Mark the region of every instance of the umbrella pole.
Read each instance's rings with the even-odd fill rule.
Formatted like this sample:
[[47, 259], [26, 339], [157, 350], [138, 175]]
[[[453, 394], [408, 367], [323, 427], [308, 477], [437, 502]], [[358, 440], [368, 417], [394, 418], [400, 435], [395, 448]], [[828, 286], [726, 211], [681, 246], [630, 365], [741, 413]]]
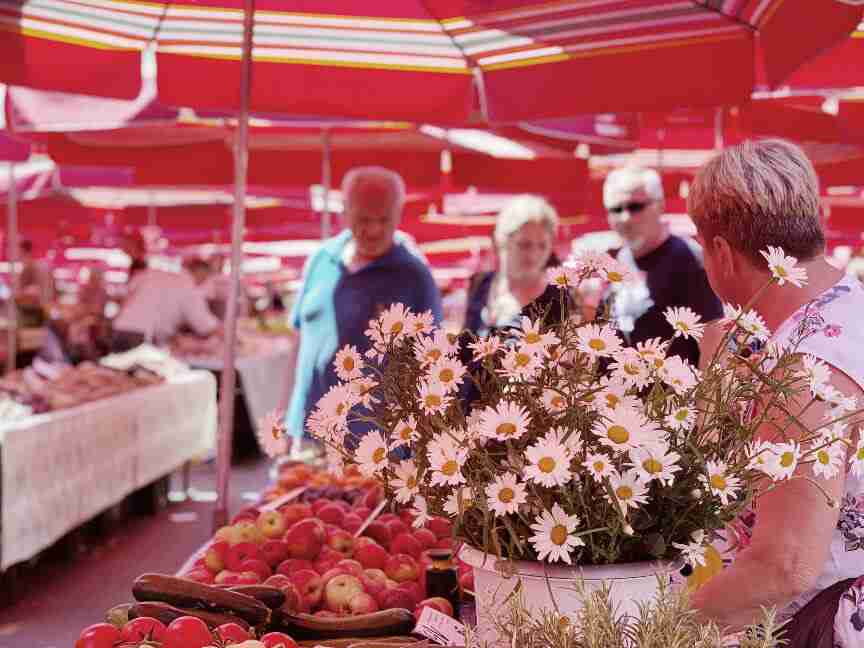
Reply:
[[322, 142], [323, 146], [322, 165], [323, 207], [321, 225], [321, 237], [323, 241], [331, 236], [332, 228], [330, 206], [330, 194], [332, 187], [331, 164], [331, 142], [329, 129], [324, 128], [322, 132]]
[[231, 260], [231, 282], [224, 329], [224, 351], [219, 400], [219, 429], [217, 459], [217, 486], [218, 498], [213, 520], [214, 530], [228, 523], [229, 477], [232, 459], [234, 406], [236, 378], [235, 359], [236, 327], [242, 259], [242, 246], [245, 224], [245, 208], [247, 185], [249, 110], [251, 91], [253, 29], [255, 8], [255, 0], [244, 0], [244, 31], [240, 88], [240, 107], [238, 119], [238, 131], [234, 141], [235, 193], [233, 207]]
[[714, 146], [716, 151], [721, 151], [724, 147], [724, 134], [723, 119], [724, 109], [721, 107], [716, 109], [715, 113], [714, 134]]
[[19, 247], [18, 238], [17, 207], [17, 187], [15, 182], [14, 163], [8, 163], [8, 175], [9, 189], [7, 199], [7, 259], [9, 266], [9, 278], [8, 287], [9, 293], [7, 303], [7, 347], [6, 372], [11, 373], [16, 369], [18, 320], [15, 296], [17, 292], [18, 280], [17, 264]]

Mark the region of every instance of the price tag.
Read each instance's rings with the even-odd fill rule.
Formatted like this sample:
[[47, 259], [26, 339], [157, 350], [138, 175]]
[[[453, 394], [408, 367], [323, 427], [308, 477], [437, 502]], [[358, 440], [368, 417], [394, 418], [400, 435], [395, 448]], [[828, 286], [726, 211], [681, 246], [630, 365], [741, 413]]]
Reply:
[[454, 619], [430, 607], [424, 607], [413, 632], [419, 634], [441, 645], [448, 646], [465, 646], [465, 626]]

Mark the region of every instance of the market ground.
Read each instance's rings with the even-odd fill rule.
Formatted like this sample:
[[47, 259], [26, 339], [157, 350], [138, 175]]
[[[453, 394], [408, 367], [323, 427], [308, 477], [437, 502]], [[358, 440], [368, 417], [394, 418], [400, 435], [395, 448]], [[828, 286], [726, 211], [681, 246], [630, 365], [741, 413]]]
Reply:
[[[72, 648], [81, 630], [90, 624], [103, 621], [105, 611], [115, 605], [132, 601], [131, 584], [140, 573], [149, 572], [173, 574], [211, 535], [214, 503], [206, 500], [215, 495], [215, 468], [211, 463], [193, 467], [191, 484], [194, 498], [171, 504], [154, 516], [130, 516], [104, 535], [91, 540], [83, 554], [68, 558], [48, 557], [37, 564], [24, 580], [22, 597], [15, 605], [0, 609], [0, 648]], [[270, 461], [256, 458], [234, 466], [231, 478], [230, 511], [235, 512], [267, 484]], [[180, 475], [173, 475], [172, 485], [179, 489]]]

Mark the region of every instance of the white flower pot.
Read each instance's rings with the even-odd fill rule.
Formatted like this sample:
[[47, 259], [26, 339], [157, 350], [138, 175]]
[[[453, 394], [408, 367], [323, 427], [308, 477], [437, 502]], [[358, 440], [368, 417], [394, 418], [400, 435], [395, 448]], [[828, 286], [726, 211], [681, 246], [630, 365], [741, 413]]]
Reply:
[[545, 609], [559, 612], [573, 619], [583, 604], [576, 591], [576, 582], [581, 576], [587, 591], [598, 590], [605, 581], [609, 584], [613, 606], [618, 606], [618, 613], [638, 617], [638, 603], [653, 601], [657, 590], [657, 574], [669, 574], [669, 565], [656, 562], [646, 562], [598, 566], [573, 566], [526, 561], [500, 561], [494, 556], [464, 545], [460, 553], [461, 559], [473, 567], [478, 636], [496, 647], [498, 639], [493, 619], [504, 611], [503, 603], [521, 580], [526, 606], [536, 614]]

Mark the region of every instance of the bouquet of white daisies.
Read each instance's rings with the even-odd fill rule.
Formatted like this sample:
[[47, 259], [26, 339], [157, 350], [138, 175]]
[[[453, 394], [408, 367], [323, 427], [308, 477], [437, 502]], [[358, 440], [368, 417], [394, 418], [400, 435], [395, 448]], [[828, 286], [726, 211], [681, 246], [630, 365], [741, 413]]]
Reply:
[[[681, 557], [692, 563], [703, 563], [705, 548], [715, 534], [772, 483], [792, 478], [798, 465], [811, 464], [806, 477], [815, 484], [845, 468], [848, 446], [845, 425], [857, 404], [830, 387], [828, 367], [795, 351], [809, 333], [803, 325], [787, 347], [768, 342], [770, 333], [753, 306], [727, 307], [725, 338], [709, 367], [703, 373], [677, 356], [667, 356], [668, 343], [657, 339], [628, 348], [611, 321], [580, 322], [576, 309], [553, 328], [526, 317], [508, 334], [476, 339], [433, 328], [431, 313], [412, 313], [397, 303], [369, 324], [370, 351], [362, 355], [350, 345], [337, 353], [335, 369], [341, 381], [320, 400], [307, 422], [309, 431], [324, 442], [334, 470], [353, 462], [365, 475], [380, 478], [393, 502], [412, 508], [418, 526], [434, 514], [452, 518], [459, 535], [474, 547], [505, 558], [595, 565]], [[816, 430], [799, 430], [795, 440], [758, 441], [756, 434], [769, 410], [776, 421], [784, 403], [803, 398], [829, 401], [833, 418]], [[561, 289], [563, 310], [582, 282], [598, 276], [612, 286], [632, 280], [628, 269], [606, 254], [586, 253], [549, 272], [549, 282]], [[700, 339], [705, 325], [687, 307], [667, 310], [670, 335]], [[803, 283], [807, 274], [780, 250], [765, 252], [775, 282]], [[472, 382], [480, 396], [468, 405], [462, 395]], [[864, 449], [852, 457], [854, 471], [864, 471]], [[368, 433], [358, 438], [349, 430], [354, 421], [361, 421]], [[779, 429], [800, 425], [792, 416]]]

